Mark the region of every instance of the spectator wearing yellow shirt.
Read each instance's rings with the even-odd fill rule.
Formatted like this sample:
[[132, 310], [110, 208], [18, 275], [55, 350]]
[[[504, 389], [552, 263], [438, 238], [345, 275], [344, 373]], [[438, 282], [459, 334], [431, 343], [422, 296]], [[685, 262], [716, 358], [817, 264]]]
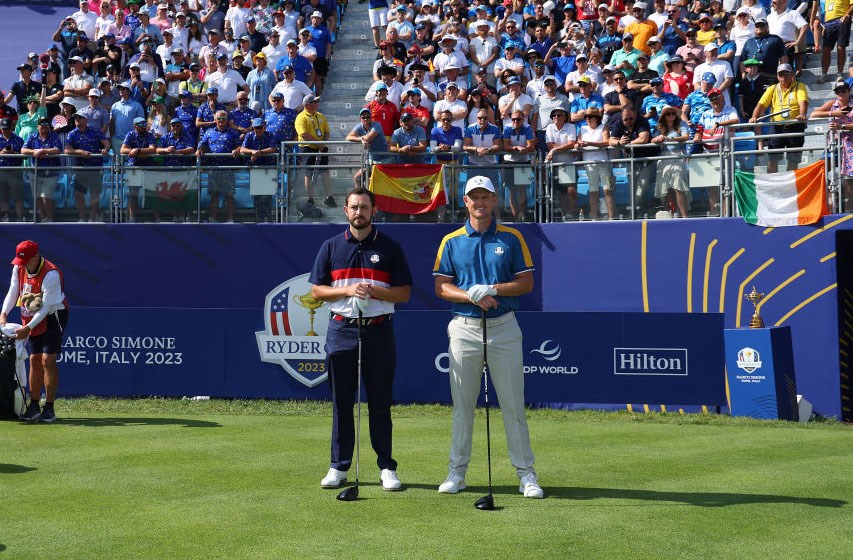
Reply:
[[[755, 123], [769, 108], [771, 113], [771, 122], [788, 122], [788, 124], [773, 124], [773, 134], [787, 134], [804, 132], [806, 127], [805, 121], [809, 102], [808, 92], [805, 85], [795, 80], [792, 66], [788, 64], [780, 64], [777, 69], [777, 77], [778, 83], [767, 88], [755, 108], [750, 122]], [[787, 170], [791, 171], [797, 168], [802, 158], [802, 151], [790, 151], [785, 154], [779, 153], [768, 153], [768, 172], [773, 173], [778, 172], [778, 163], [784, 154], [787, 159]], [[768, 147], [772, 150], [777, 149], [801, 148], [804, 144], [804, 136], [795, 137], [771, 138], [768, 143]], [[792, 123], [788, 121], [799, 121]]]
[[713, 20], [709, 14], [701, 14], [699, 21], [699, 27], [697, 31], [697, 41], [700, 45], [704, 46], [716, 41], [716, 30], [714, 29]]
[[330, 208], [336, 207], [336, 203], [331, 193], [331, 176], [327, 167], [329, 163], [328, 156], [322, 154], [328, 151], [327, 147], [319, 143], [328, 141], [330, 137], [330, 128], [324, 115], [318, 111], [319, 103], [321, 99], [313, 94], [308, 94], [303, 99], [303, 109], [297, 116], [294, 123], [299, 143], [300, 152], [309, 155], [303, 156], [301, 163], [306, 166], [304, 181], [308, 198], [307, 205], [314, 206], [314, 181], [316, 174], [320, 175], [325, 196], [323, 203]]
[[656, 36], [658, 32], [658, 27], [656, 23], [646, 17], [646, 4], [643, 2], [636, 2], [632, 9], [632, 16], [637, 19], [625, 28], [626, 33], [633, 35], [634, 39], [634, 47], [650, 56], [651, 52], [648, 41], [652, 36]]

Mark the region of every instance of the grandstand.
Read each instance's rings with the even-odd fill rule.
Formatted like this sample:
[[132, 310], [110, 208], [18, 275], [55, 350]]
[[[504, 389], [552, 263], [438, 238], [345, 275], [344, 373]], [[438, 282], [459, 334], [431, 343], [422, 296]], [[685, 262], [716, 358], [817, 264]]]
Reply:
[[[352, 2], [336, 4], [338, 28], [334, 35], [334, 49], [329, 72], [319, 109], [327, 118], [331, 132], [329, 145], [332, 193], [339, 199], [351, 186], [353, 172], [367, 165], [367, 158], [359, 145], [344, 142], [346, 135], [358, 121], [358, 110], [365, 105], [364, 96], [372, 81], [373, 62], [377, 57], [367, 13], [369, 5]], [[50, 33], [75, 8], [44, 0], [44, 5], [33, 1], [27, 6], [5, 6], [1, 8], [7, 16], [0, 19], [4, 34], [11, 42], [11, 48], [3, 53], [0, 89], [7, 90], [18, 73], [12, 70], [25, 59], [27, 52], [41, 53], [50, 42]], [[717, 209], [709, 200], [708, 186], [712, 191], [722, 188], [724, 196], [731, 188], [730, 176], [736, 167], [761, 172], [766, 170], [766, 158], [758, 153], [738, 157], [727, 152], [718, 162], [715, 156], [702, 156], [691, 169], [690, 181], [697, 181], [693, 189], [691, 216], [733, 215], [736, 211], [730, 199]], [[539, 162], [526, 190], [530, 217], [540, 222], [583, 219], [590, 214], [584, 165], [571, 164], [573, 180], [578, 184], [578, 209], [567, 213], [565, 204], [551, 188], [551, 182], [562, 170]], [[274, 219], [278, 221], [334, 221], [339, 219], [339, 211], [325, 209], [315, 214], [305, 212], [307, 198], [301, 177], [307, 173], [312, 183], [318, 181], [317, 170], [307, 167], [301, 159], [284, 154], [275, 165], [278, 173], [277, 195], [280, 199]], [[664, 197], [636, 199], [632, 158], [627, 157], [613, 165], [617, 210], [613, 217], [624, 219], [660, 216], [675, 208]], [[103, 219], [125, 221], [130, 217], [127, 211], [128, 187], [122, 162], [106, 158], [102, 199]], [[810, 101], [809, 112], [833, 97], [832, 84], [818, 83], [820, 53], [806, 56], [799, 80], [808, 86]], [[250, 194], [250, 177], [244, 161], [228, 161], [235, 170], [237, 221], [253, 221], [258, 218], [252, 207], [257, 203]], [[73, 169], [61, 173], [57, 190], [57, 221], [76, 221], [77, 215], [73, 193]], [[826, 120], [811, 122], [805, 140], [805, 163], [823, 159], [828, 141]], [[208, 221], [208, 168], [203, 164], [195, 169], [199, 176], [200, 193], [197, 211], [190, 211], [188, 218], [194, 221]], [[461, 157], [453, 161], [452, 181], [464, 181], [468, 175], [467, 164]], [[750, 129], [743, 129], [746, 136], [731, 144], [731, 152], [755, 149], [756, 145], [748, 140]], [[517, 164], [502, 167], [503, 183], [519, 171]], [[830, 186], [840, 190], [834, 169], [827, 169]], [[408, 217], [414, 221], [435, 221], [434, 214]], [[154, 219], [155, 215], [143, 209], [140, 213], [141, 220]], [[841, 209], [839, 196], [836, 192], [832, 201], [833, 209]], [[521, 77], [531, 77], [531, 67], [528, 63]], [[463, 79], [473, 88], [474, 77], [470, 75]], [[27, 215], [27, 220], [39, 220], [31, 210]], [[506, 201], [511, 193], [506, 184], [503, 193]], [[31, 193], [27, 198], [27, 209], [33, 207]], [[71, 165], [71, 158], [63, 158], [63, 166]], [[504, 213], [505, 220], [512, 217], [507, 206]], [[491, 21], [500, 21], [499, 16], [490, 15]], [[552, 8], [559, 13], [563, 3]], [[461, 201], [457, 198], [450, 203], [458, 206]], [[831, 147], [838, 150], [840, 145], [832, 142]], [[620, 156], [611, 150], [611, 158]]]

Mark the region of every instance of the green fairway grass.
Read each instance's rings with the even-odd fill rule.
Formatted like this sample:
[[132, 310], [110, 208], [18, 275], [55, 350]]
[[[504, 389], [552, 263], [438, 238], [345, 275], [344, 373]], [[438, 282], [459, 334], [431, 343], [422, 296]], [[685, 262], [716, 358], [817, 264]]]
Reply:
[[487, 491], [485, 425], [482, 410], [478, 414], [467, 490], [453, 497], [436, 493], [446, 474], [450, 432], [450, 408], [438, 406], [394, 407], [395, 451], [403, 492], [382, 492], [364, 410], [360, 500], [348, 503], [336, 501], [337, 490], [322, 490], [318, 483], [328, 468], [330, 408], [327, 403], [308, 402], [79, 399], [58, 401], [56, 425], [0, 423], [0, 559], [173, 559], [456, 558], [843, 559], [852, 557], [853, 428], [834, 422], [801, 424], [737, 419], [714, 415], [642, 414], [537, 410], [529, 412], [531, 437], [545, 500], [523, 499], [507, 455], [500, 411], [492, 416], [493, 478], [497, 511], [477, 511], [472, 504]]

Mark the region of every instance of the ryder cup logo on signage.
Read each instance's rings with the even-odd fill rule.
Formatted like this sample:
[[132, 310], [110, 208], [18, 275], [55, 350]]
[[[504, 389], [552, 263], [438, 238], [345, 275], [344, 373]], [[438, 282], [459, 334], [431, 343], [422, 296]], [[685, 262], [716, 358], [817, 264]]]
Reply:
[[759, 352], [754, 349], [748, 347], [744, 347], [738, 351], [736, 364], [741, 369], [742, 369], [748, 373], [751, 373], [757, 369], [761, 368], [762, 364], [760, 357]]
[[672, 376], [688, 376], [688, 371], [687, 359], [688, 355], [687, 349], [675, 348], [614, 348], [614, 375]]
[[311, 294], [311, 285], [308, 281], [308, 273], [290, 279], [276, 287], [266, 295], [264, 309], [265, 330], [255, 333], [262, 362], [278, 364], [295, 379], [309, 387], [313, 387], [325, 381], [327, 377], [325, 366], [326, 353], [324, 347], [329, 318], [329, 314], [322, 309], [327, 304], [314, 298]]

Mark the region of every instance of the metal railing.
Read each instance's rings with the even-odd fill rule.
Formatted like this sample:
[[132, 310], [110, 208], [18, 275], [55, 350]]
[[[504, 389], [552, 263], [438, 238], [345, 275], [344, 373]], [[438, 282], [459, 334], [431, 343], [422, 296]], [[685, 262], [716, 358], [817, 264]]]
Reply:
[[[572, 151], [573, 161], [546, 162], [537, 149], [524, 164], [505, 161], [503, 152], [492, 153], [496, 163], [486, 166], [472, 164], [464, 152], [428, 152], [412, 157], [366, 151], [359, 142], [317, 142], [322, 151], [308, 153], [296, 142], [282, 142], [276, 155], [271, 153], [269, 165], [256, 165], [247, 156], [227, 154], [184, 155], [159, 154], [131, 164], [126, 156], [90, 156], [103, 162], [97, 166], [80, 165], [79, 156], [52, 156], [58, 164], [46, 166], [40, 160], [18, 154], [0, 154], [7, 167], [0, 167], [0, 179], [13, 186], [9, 201], [0, 201], [0, 207], [9, 207], [10, 220], [17, 221], [18, 183], [22, 184], [25, 221], [94, 221], [116, 222], [167, 220], [195, 222], [225, 221], [264, 222], [342, 222], [344, 197], [354, 184], [367, 185], [375, 161], [442, 163], [447, 206], [437, 212], [417, 216], [381, 214], [380, 221], [463, 221], [466, 216], [462, 196], [465, 180], [477, 174], [487, 174], [497, 186], [502, 219], [547, 222], [599, 219], [635, 219], [683, 216], [737, 216], [733, 193], [735, 170], [764, 171], [768, 156], [787, 158], [796, 153], [807, 162], [825, 158], [827, 194], [831, 211], [842, 212], [846, 179], [842, 175], [843, 150], [842, 133], [830, 129], [828, 119], [814, 119], [806, 132], [775, 134], [753, 134], [768, 123], [730, 125], [715, 142], [719, 149], [686, 155], [690, 142], [664, 144], [660, 154], [649, 157], [635, 157], [635, 151], [649, 148], [650, 144], [601, 148], [599, 153], [607, 160], [586, 159], [592, 151]], [[760, 144], [770, 139], [820, 137], [819, 145], [770, 150]], [[685, 189], [673, 189], [665, 174], [676, 172]], [[100, 185], [93, 214], [90, 187]], [[80, 211], [80, 201], [89, 208], [89, 214]], [[590, 173], [600, 185], [590, 185]]]

